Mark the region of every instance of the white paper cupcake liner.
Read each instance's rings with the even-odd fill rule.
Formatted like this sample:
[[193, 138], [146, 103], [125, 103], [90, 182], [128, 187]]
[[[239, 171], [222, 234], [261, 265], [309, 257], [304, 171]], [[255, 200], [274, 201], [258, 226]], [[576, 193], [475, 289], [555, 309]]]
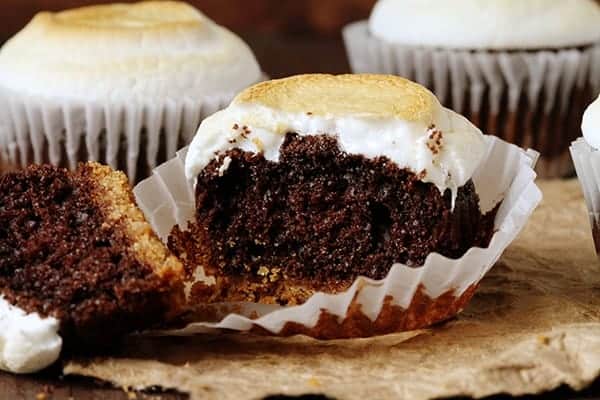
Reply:
[[[149, 172], [157, 163], [174, 157], [181, 145], [191, 141], [202, 119], [227, 106], [237, 93], [230, 93], [204, 97], [199, 99], [165, 100], [159, 103], [149, 103], [133, 102], [120, 104], [52, 99], [21, 95], [12, 91], [0, 88], [0, 154], [9, 164], [24, 166], [29, 164], [49, 162], [55, 165], [63, 165], [73, 169], [79, 161], [100, 161], [116, 169], [122, 168], [133, 182], [137, 176], [138, 160], [143, 154]], [[166, 154], [166, 158], [159, 160], [159, 151]]]
[[584, 109], [600, 90], [600, 46], [554, 50], [530, 51], [476, 51], [409, 47], [388, 43], [369, 34], [368, 21], [361, 21], [349, 25], [342, 31], [352, 71], [358, 73], [384, 73], [400, 75], [430, 88], [444, 104], [462, 114], [466, 114], [487, 133], [492, 133], [508, 141], [527, 148], [533, 146], [542, 153], [542, 163], [540, 171], [544, 176], [563, 176], [573, 171], [567, 150], [574, 137], [565, 137], [564, 132], [575, 131], [564, 126], [578, 124]]
[[590, 223], [594, 237], [594, 241], [596, 246], [596, 250], [600, 255], [600, 233], [598, 224], [600, 223], [600, 152], [589, 145], [584, 138], [579, 138], [571, 144], [570, 151], [580, 184], [581, 184], [589, 214]]
[[[455, 111], [460, 112], [466, 107], [465, 101], [467, 97], [472, 101], [469, 105], [472, 110], [480, 110], [483, 91], [488, 87], [491, 94], [491, 110], [498, 112], [503, 95], [508, 94], [510, 111], [518, 110], [520, 95], [525, 93], [531, 106], [536, 107], [541, 94], [545, 94], [543, 108], [548, 111], [554, 110], [555, 102], [560, 102], [560, 109], [563, 113], [568, 108], [570, 95], [574, 88], [591, 84], [595, 94], [600, 88], [600, 49], [597, 45], [583, 50], [571, 49], [555, 51], [522, 51], [498, 52], [434, 49], [408, 47], [387, 43], [370, 35], [367, 21], [360, 21], [347, 26], [343, 32], [349, 59], [353, 72], [360, 73], [386, 73], [400, 75], [432, 88], [441, 102], [449, 101]], [[452, 99], [446, 99], [451, 91]], [[460, 90], [451, 90], [451, 86]]]
[[[435, 253], [429, 255], [423, 266], [415, 268], [400, 264], [393, 265], [385, 279], [377, 280], [359, 277], [347, 291], [337, 294], [316, 293], [305, 303], [299, 306], [288, 307], [254, 304], [221, 304], [214, 308], [218, 310], [217, 321], [198, 321], [180, 330], [167, 332], [171, 335], [188, 335], [216, 328], [245, 331], [259, 327], [271, 333], [278, 334], [290, 322], [299, 326], [313, 329], [324, 311], [341, 321], [345, 319], [351, 307], [358, 304], [363, 314], [372, 322], [377, 318], [385, 303], [392, 299], [392, 304], [407, 310], [419, 290], [423, 290], [428, 297], [434, 300], [450, 291], [457, 298], [478, 283], [520, 231], [541, 199], [541, 193], [534, 182], [536, 175], [533, 169], [539, 155], [534, 151], [526, 151], [492, 136], [485, 136], [488, 147], [487, 156], [473, 178], [481, 203], [482, 212], [488, 211], [503, 199], [495, 220], [495, 232], [488, 248], [471, 248], [461, 259], [450, 259]], [[155, 169], [153, 175], [136, 186], [134, 191], [138, 204], [157, 233], [165, 242], [174, 224], [185, 227], [194, 215], [194, 199], [193, 192], [184, 175], [185, 149], [175, 158]]]

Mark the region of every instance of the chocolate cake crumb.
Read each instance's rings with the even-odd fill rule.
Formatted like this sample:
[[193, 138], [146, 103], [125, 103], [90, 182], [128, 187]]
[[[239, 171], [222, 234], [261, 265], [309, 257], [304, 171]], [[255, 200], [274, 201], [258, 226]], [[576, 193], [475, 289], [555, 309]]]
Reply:
[[[288, 133], [281, 148], [278, 163], [267, 160], [261, 155], [234, 149], [221, 153], [232, 159], [227, 172], [220, 177], [215, 173], [220, 164], [214, 160], [198, 175], [196, 190], [196, 222], [190, 223], [186, 232], [175, 227], [169, 240], [169, 246], [175, 254], [180, 256], [190, 271], [198, 265], [204, 265], [208, 273], [218, 278], [209, 301], [238, 300], [258, 301], [267, 298], [277, 303], [302, 302], [313, 290], [342, 291], [360, 275], [375, 279], [384, 278], [393, 264], [422, 265], [429, 253], [436, 252], [452, 258], [459, 258], [472, 246], [487, 246], [493, 232], [494, 211], [484, 217], [479, 208], [479, 200], [471, 181], [459, 188], [454, 210], [451, 209], [451, 194], [449, 190], [442, 194], [433, 184], [421, 181], [419, 176], [384, 157], [370, 159], [360, 155], [351, 155], [341, 151], [336, 138], [327, 135], [305, 136]], [[289, 294], [295, 284], [303, 289], [285, 300], [279, 295], [284, 291]], [[200, 290], [205, 296], [208, 292], [204, 285]], [[269, 277], [276, 268], [277, 278]]]

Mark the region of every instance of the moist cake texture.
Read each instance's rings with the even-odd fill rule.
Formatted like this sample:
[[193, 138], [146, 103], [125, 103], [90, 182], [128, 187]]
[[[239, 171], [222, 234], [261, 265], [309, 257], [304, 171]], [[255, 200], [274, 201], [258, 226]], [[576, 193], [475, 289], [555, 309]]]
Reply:
[[[281, 148], [279, 162], [268, 161], [262, 155], [235, 149], [224, 152], [201, 172], [196, 183], [196, 222], [191, 223], [186, 231], [175, 229], [170, 239], [171, 250], [182, 259], [191, 275], [197, 265], [203, 265], [209, 274], [216, 277], [216, 285], [208, 286], [197, 284], [194, 295], [201, 301], [219, 301], [226, 300], [276, 302], [282, 304], [302, 303], [315, 291], [335, 292], [347, 289], [359, 275], [375, 279], [384, 279], [393, 263], [421, 266], [429, 254], [435, 252], [456, 259], [473, 246], [486, 247], [492, 235], [494, 212], [482, 216], [473, 183], [469, 182], [459, 189], [453, 209], [450, 190], [441, 193], [433, 184], [421, 182], [422, 177], [398, 166], [385, 157], [372, 159], [343, 152], [334, 137], [323, 135], [301, 137], [294, 133], [288, 133]], [[228, 165], [225, 172], [222, 168], [225, 158]]]
[[396, 262], [419, 267], [433, 251], [455, 259], [474, 246], [487, 246], [493, 232], [494, 211], [484, 216], [471, 178], [487, 151], [483, 134], [462, 116], [442, 107], [434, 95], [422, 86], [399, 77], [387, 75], [340, 75], [310, 74], [259, 83], [240, 93], [228, 107], [203, 121], [186, 154], [185, 172], [190, 184], [195, 184], [195, 217], [184, 230], [175, 226], [168, 244], [185, 265], [190, 277], [201, 266], [216, 282], [195, 283], [191, 294], [200, 302], [243, 301], [286, 304], [301, 304], [317, 291], [336, 293], [346, 290], [359, 275], [381, 280]]
[[33, 166], [24, 171], [8, 173], [0, 177], [0, 293], [11, 304], [29, 313], [37, 313], [43, 317], [52, 317], [60, 321], [60, 333], [67, 348], [82, 350], [110, 345], [119, 336], [132, 331], [149, 327], [176, 314], [183, 303], [182, 266], [158, 240], [134, 203], [125, 175], [94, 163], [80, 165], [76, 172], [49, 166]]

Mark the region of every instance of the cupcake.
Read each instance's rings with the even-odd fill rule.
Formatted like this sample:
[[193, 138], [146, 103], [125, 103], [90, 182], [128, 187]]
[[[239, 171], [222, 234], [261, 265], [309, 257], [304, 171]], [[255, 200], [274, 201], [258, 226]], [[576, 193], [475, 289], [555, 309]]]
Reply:
[[112, 346], [115, 341], [127, 333], [153, 326], [179, 314], [184, 301], [182, 264], [172, 256], [156, 236], [133, 201], [133, 196], [125, 175], [94, 163], [83, 164], [74, 172], [51, 166], [30, 166], [23, 170], [0, 175], [0, 369], [18, 373], [35, 372], [53, 363], [63, 351], [89, 353]]
[[569, 143], [575, 138], [564, 133], [575, 132], [585, 107], [597, 92], [600, 81], [600, 72], [593, 61], [598, 55], [597, 43], [600, 38], [600, 6], [594, 0], [495, 0], [491, 1], [459, 0], [444, 4], [431, 0], [378, 0], [368, 21], [355, 22], [344, 29], [344, 37], [352, 69], [356, 72], [394, 73], [412, 79], [432, 89], [443, 103], [466, 116], [488, 133], [523, 147], [535, 147], [542, 155], [537, 171], [544, 177], [568, 176], [574, 170], [568, 154]]
[[209, 277], [194, 283], [190, 295], [196, 304], [219, 303], [272, 304], [284, 307], [266, 316], [267, 324], [225, 318], [221, 327], [236, 329], [258, 326], [278, 334], [304, 333], [321, 338], [364, 336], [404, 329], [416, 329], [453, 316], [468, 302], [479, 280], [518, 231], [539, 199], [539, 192], [533, 183], [532, 158], [516, 147], [485, 136], [465, 118], [441, 106], [433, 94], [420, 85], [392, 75], [323, 75], [315, 74], [264, 82], [241, 92], [226, 109], [204, 120], [186, 153], [158, 168], [154, 175], [134, 188], [139, 205], [175, 255], [179, 256], [189, 277]]
[[600, 97], [589, 105], [584, 114], [581, 129], [584, 135], [572, 143], [570, 150], [574, 165], [581, 185], [588, 210], [596, 250], [600, 255], [600, 143]]
[[74, 168], [79, 160], [97, 160], [126, 171], [131, 180], [147, 175], [151, 168], [175, 155], [176, 150], [190, 141], [201, 120], [229, 103], [237, 92], [261, 79], [261, 70], [249, 47], [234, 34], [219, 26], [188, 4], [180, 2], [162, 1], [92, 6], [55, 13], [41, 12], [20, 32], [5, 44], [0, 53], [0, 119], [0, 151], [10, 163], [20, 165], [45, 162]]

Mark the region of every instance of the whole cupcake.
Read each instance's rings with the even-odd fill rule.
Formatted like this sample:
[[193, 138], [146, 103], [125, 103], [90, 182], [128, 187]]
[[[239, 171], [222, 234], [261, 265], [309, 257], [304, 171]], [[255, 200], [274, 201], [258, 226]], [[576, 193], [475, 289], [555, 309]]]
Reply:
[[533, 158], [517, 147], [484, 135], [464, 117], [443, 107], [430, 91], [411, 81], [391, 75], [326, 75], [314, 74], [260, 83], [241, 92], [228, 107], [203, 121], [184, 158], [183, 154], [158, 168], [152, 177], [135, 187], [138, 202], [157, 231], [184, 264], [190, 277], [209, 276], [192, 285], [192, 297], [198, 304], [239, 302], [285, 306], [251, 323], [226, 317], [219, 327], [245, 330], [255, 325], [279, 334], [305, 333], [319, 337], [348, 337], [419, 328], [455, 315], [469, 301], [479, 281], [518, 232], [541, 197], [533, 182]]
[[8, 163], [20, 165], [47, 162], [74, 167], [78, 161], [89, 160], [100, 161], [126, 171], [131, 180], [144, 176], [157, 164], [173, 156], [176, 150], [190, 141], [201, 120], [229, 103], [237, 92], [261, 79], [261, 70], [252, 52], [240, 38], [215, 23], [186, 3], [165, 1], [92, 6], [55, 13], [41, 12], [20, 32], [5, 44], [0, 53], [0, 151]]
[[600, 38], [600, 6], [592, 0], [490, 0], [458, 0], [442, 4], [434, 0], [378, 0], [369, 20], [352, 24], [343, 31], [352, 68], [356, 72], [375, 72], [399, 74], [431, 88], [443, 103], [462, 113], [487, 132], [523, 147], [534, 147], [543, 154], [537, 169], [544, 178], [569, 175], [573, 169], [568, 153], [569, 144], [575, 137], [568, 134], [576, 132], [584, 109], [596, 93], [600, 79], [600, 69], [594, 67], [593, 59], [598, 56], [597, 42]]
[[584, 135], [573, 142], [570, 149], [572, 157], [580, 183], [582, 187], [588, 210], [592, 229], [593, 237], [597, 252], [600, 253], [600, 96], [585, 110], [581, 128]]

